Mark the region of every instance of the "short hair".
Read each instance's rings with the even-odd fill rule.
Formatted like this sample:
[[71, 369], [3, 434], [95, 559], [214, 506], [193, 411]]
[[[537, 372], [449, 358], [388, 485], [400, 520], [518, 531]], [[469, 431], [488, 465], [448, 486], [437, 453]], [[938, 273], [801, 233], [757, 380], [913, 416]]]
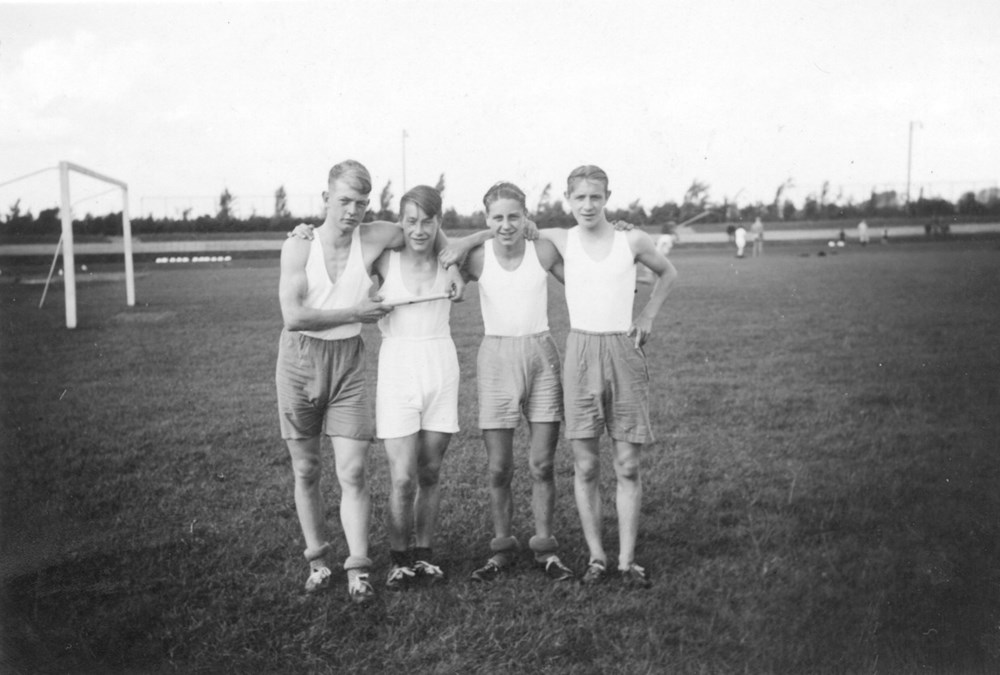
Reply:
[[418, 185], [405, 193], [400, 200], [400, 215], [402, 216], [406, 202], [411, 202], [420, 208], [429, 217], [436, 217], [441, 215], [442, 211], [442, 198], [440, 192], [434, 188], [426, 185]]
[[510, 182], [503, 181], [493, 184], [485, 194], [482, 201], [488, 214], [491, 205], [500, 199], [512, 199], [518, 202], [523, 210], [527, 213], [526, 198], [525, 193], [517, 186]]
[[358, 191], [365, 194], [369, 194], [372, 189], [372, 182], [370, 173], [365, 166], [356, 160], [348, 159], [333, 166], [330, 170], [328, 176], [328, 187], [338, 180], [342, 180]]
[[567, 181], [567, 192], [572, 192], [575, 183], [580, 180], [585, 180], [597, 182], [602, 182], [604, 185], [605, 192], [609, 192], [609, 180], [607, 174], [600, 168], [594, 165], [582, 165], [573, 170], [569, 175]]

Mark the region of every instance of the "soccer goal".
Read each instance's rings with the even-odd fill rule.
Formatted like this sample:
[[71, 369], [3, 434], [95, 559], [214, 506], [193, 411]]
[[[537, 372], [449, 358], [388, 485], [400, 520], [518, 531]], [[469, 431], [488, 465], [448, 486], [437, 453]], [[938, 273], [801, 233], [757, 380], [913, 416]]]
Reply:
[[63, 160], [59, 164], [61, 203], [60, 213], [61, 219], [62, 248], [64, 275], [66, 328], [71, 329], [77, 327], [76, 294], [72, 203], [70, 197], [70, 172], [74, 172], [120, 187], [122, 196], [122, 219], [126, 285], [127, 306], [131, 307], [135, 306], [135, 290], [131, 226], [129, 216], [128, 183], [104, 175], [79, 165]]

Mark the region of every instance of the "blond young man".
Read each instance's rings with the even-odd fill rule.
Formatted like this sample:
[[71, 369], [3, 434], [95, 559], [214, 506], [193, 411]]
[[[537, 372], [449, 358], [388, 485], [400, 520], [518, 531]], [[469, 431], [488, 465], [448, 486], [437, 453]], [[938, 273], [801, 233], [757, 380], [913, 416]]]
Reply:
[[[331, 563], [332, 551], [320, 483], [322, 436], [330, 437], [341, 491], [340, 516], [349, 554], [345, 562], [349, 598], [362, 604], [374, 596], [369, 576], [372, 562], [368, 556], [370, 497], [365, 475], [366, 452], [373, 438], [372, 409], [365, 383], [365, 355], [360, 326], [375, 323], [393, 310], [377, 295], [370, 298], [372, 265], [384, 250], [403, 245], [402, 229], [394, 223], [379, 222], [361, 225], [369, 203], [371, 176], [361, 163], [349, 159], [334, 166], [328, 174], [327, 189], [323, 194], [326, 211], [324, 221], [317, 229], [301, 226], [283, 243], [280, 266], [279, 297], [284, 326], [280, 338], [276, 372], [276, 381], [280, 428], [292, 461], [296, 510], [306, 546], [304, 555], [311, 569], [304, 589], [311, 593], [330, 587], [332, 576]], [[461, 280], [455, 281], [457, 298], [461, 297]]]

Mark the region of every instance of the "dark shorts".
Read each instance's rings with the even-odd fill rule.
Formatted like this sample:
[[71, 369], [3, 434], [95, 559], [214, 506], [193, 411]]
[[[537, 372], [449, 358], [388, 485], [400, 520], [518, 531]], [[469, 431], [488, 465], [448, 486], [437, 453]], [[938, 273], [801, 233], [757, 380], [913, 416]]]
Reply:
[[567, 440], [597, 438], [606, 430], [613, 439], [635, 443], [647, 443], [654, 440], [649, 415], [649, 376], [644, 352], [635, 346], [634, 339], [623, 333], [591, 333], [572, 329], [567, 338], [563, 374]]
[[281, 331], [276, 371], [277, 400], [282, 438], [288, 440], [301, 440], [322, 435], [367, 440], [373, 439], [374, 417], [365, 378], [365, 346], [360, 336], [337, 340], [323, 340], [307, 336], [297, 332]]
[[517, 427], [522, 413], [529, 422], [560, 422], [563, 417], [563, 400], [558, 349], [549, 332], [515, 337], [485, 336], [480, 346], [477, 359], [477, 381], [479, 400], [479, 428], [484, 429], [512, 429]]

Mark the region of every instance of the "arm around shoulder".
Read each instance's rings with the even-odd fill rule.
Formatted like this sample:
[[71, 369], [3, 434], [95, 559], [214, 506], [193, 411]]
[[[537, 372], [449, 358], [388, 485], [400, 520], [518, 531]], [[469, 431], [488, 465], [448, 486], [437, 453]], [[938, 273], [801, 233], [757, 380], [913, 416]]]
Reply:
[[390, 307], [368, 298], [353, 306], [333, 309], [318, 309], [306, 306], [304, 302], [308, 291], [308, 279], [306, 273], [306, 264], [308, 260], [310, 243], [302, 239], [288, 238], [282, 246], [279, 286], [279, 300], [285, 329], [291, 331], [320, 331], [352, 323], [372, 323], [391, 311]]

